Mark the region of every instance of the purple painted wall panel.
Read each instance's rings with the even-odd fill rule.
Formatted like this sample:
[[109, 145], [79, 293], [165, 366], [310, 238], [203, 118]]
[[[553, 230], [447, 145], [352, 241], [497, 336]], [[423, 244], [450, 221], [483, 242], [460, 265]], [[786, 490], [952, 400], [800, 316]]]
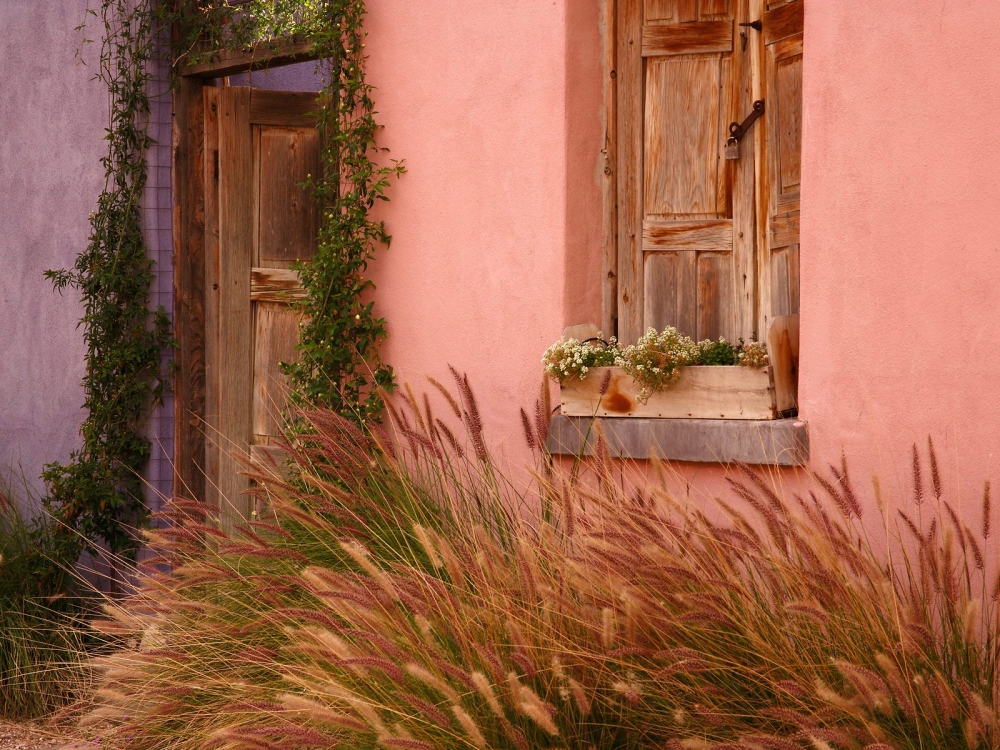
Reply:
[[102, 186], [103, 172], [99, 160], [104, 151], [103, 130], [107, 116], [106, 97], [101, 83], [93, 81], [95, 50], [86, 50], [87, 67], [73, 59], [82, 35], [73, 29], [83, 20], [86, 0], [42, 2], [35, 0], [1, 0], [0, 5], [0, 130], [0, 388], [0, 468], [18, 465], [37, 487], [43, 463], [68, 459], [70, 451], [79, 444], [84, 346], [77, 324], [82, 312], [73, 292], [60, 297], [42, 274], [46, 269], [70, 267], [89, 235], [88, 218]]
[[[92, 44], [82, 51], [86, 66], [73, 57], [84, 35], [74, 29], [84, 18], [86, 0], [40, 3], [35, 0], [0, 0], [0, 93], [0, 311], [0, 470], [13, 466], [38, 488], [43, 464], [67, 459], [80, 440], [84, 343], [77, 325], [82, 313], [75, 290], [58, 296], [42, 275], [46, 269], [71, 267], [88, 240], [90, 217], [103, 184], [101, 158], [106, 152], [107, 95], [103, 85], [93, 79], [98, 51]], [[165, 67], [155, 69], [150, 131], [157, 143], [149, 153], [149, 181], [141, 204], [147, 245], [157, 265], [150, 303], [172, 308], [171, 167], [171, 102]], [[171, 493], [172, 401], [168, 401], [153, 414], [148, 427], [154, 451], [146, 474], [150, 507], [158, 508], [158, 496]]]

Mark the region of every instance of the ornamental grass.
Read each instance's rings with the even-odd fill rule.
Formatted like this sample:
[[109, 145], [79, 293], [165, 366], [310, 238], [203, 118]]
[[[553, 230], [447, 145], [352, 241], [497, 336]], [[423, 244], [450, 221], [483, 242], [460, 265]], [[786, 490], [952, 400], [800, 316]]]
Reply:
[[87, 690], [87, 670], [79, 658], [88, 640], [82, 617], [85, 602], [77, 596], [74, 578], [62, 565], [66, 560], [53, 524], [40, 511], [38, 499], [24, 479], [11, 472], [0, 476], [0, 718], [21, 720], [39, 718], [75, 700]]
[[[176, 499], [165, 515], [171, 526], [149, 534], [173, 572], [150, 571], [137, 595], [109, 607], [100, 629], [122, 640], [123, 648], [101, 660], [102, 682], [87, 720], [103, 746], [136, 749], [447, 748], [650, 748], [735, 750], [989, 748], [997, 747], [997, 580], [986, 569], [996, 551], [987, 489], [980, 528], [970, 529], [954, 511], [931, 448], [929, 459], [914, 454], [914, 497], [887, 497], [875, 482], [868, 502], [842, 465], [801, 496], [782, 491], [765, 476], [747, 467], [733, 467], [730, 495], [710, 508], [672, 494], [662, 465], [650, 470], [658, 479], [625, 490], [603, 446], [565, 474], [540, 452], [534, 490], [521, 494], [491, 460], [473, 393], [464, 378], [457, 377], [458, 394], [406, 395], [389, 433], [363, 432], [330, 412], [306, 414], [312, 433], [295, 441], [287, 473], [257, 474], [255, 517], [227, 536], [212, 508]], [[523, 414], [527, 439], [536, 450], [545, 443], [549, 409], [540, 403], [535, 420]], [[860, 518], [868, 507], [881, 509], [881, 518]]]

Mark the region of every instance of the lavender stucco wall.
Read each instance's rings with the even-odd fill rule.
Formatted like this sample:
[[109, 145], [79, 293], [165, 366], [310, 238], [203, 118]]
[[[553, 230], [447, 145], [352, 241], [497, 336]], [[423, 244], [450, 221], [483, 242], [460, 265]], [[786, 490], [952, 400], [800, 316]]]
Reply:
[[88, 68], [73, 58], [82, 36], [73, 29], [83, 20], [86, 0], [42, 2], [35, 0], [2, 0], [0, 10], [0, 148], [0, 340], [0, 469], [12, 464], [37, 484], [43, 463], [66, 459], [79, 442], [84, 346], [77, 324], [82, 312], [72, 291], [60, 297], [43, 277], [44, 269], [69, 267], [88, 237], [88, 218], [102, 186], [103, 127], [107, 116], [106, 98], [102, 86], [93, 80], [93, 50], [87, 50]]
[[[71, 267], [90, 234], [88, 220], [103, 184], [104, 131], [108, 116], [106, 89], [94, 79], [97, 51], [92, 45], [82, 49], [84, 65], [74, 56], [84, 36], [73, 29], [85, 19], [86, 0], [40, 3], [33, 0], [2, 0], [0, 7], [0, 122], [0, 288], [0, 469], [13, 468], [38, 488], [43, 464], [66, 460], [80, 442], [84, 342], [77, 324], [83, 312], [75, 290], [56, 295], [42, 273], [47, 269]], [[150, 302], [170, 310], [172, 301], [170, 136], [171, 106], [165, 69], [156, 69], [149, 131], [157, 141], [149, 155], [149, 181], [141, 204], [146, 242], [158, 268]], [[171, 492], [172, 411], [169, 399], [151, 418], [148, 429], [153, 442], [153, 456], [146, 473], [151, 504], [155, 509], [158, 496]]]

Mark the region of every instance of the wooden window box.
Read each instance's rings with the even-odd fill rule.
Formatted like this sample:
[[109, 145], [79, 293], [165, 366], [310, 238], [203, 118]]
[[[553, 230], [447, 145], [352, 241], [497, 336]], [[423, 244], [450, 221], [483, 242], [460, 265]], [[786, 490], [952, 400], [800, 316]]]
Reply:
[[[641, 386], [620, 367], [592, 368], [584, 380], [573, 379], [561, 384], [561, 414], [571, 417], [619, 417], [733, 420], [770, 420], [778, 418], [774, 381], [771, 366], [757, 370], [736, 366], [694, 366], [683, 368], [678, 380], [663, 390], [652, 393], [645, 402], [640, 400]], [[607, 392], [601, 397], [600, 388], [609, 370], [610, 378]]]

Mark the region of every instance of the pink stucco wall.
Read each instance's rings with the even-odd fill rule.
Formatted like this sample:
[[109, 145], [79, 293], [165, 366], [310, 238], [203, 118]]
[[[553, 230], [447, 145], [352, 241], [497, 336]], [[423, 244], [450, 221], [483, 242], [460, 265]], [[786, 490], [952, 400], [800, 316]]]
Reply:
[[962, 475], [964, 503], [975, 505], [983, 477], [996, 476], [1000, 447], [1000, 347], [1000, 223], [996, 219], [1000, 202], [1000, 132], [992, 126], [1000, 112], [1000, 66], [995, 53], [1000, 36], [1000, 5], [990, 0], [891, 0], [859, 6], [834, 0], [809, 0], [806, 18], [802, 227], [802, 416], [810, 423], [814, 452], [818, 459], [834, 458], [840, 451], [907, 481], [907, 446], [933, 436], [950, 472]]
[[[389, 337], [383, 352], [403, 379], [420, 388], [425, 374], [450, 382], [447, 364], [469, 373], [492, 441], [511, 458], [523, 457], [518, 407], [531, 405], [541, 383], [540, 355], [566, 325], [568, 296], [596, 298], [596, 273], [592, 288], [568, 289], [599, 258], [600, 200], [596, 171], [601, 129], [601, 91], [597, 3], [585, 14], [568, 10], [569, 0], [472, 3], [461, 0], [381, 0], [370, 4], [370, 71], [384, 132], [381, 140], [393, 157], [405, 159], [408, 172], [391, 190], [391, 201], [384, 213], [394, 241], [374, 267], [379, 311], [388, 319]], [[568, 273], [568, 252], [576, 256]]]
[[[992, 395], [1000, 379], [997, 289], [1000, 284], [1000, 172], [994, 164], [1000, 137], [992, 123], [1000, 106], [1000, 81], [993, 51], [1000, 36], [1000, 7], [992, 0], [895, 0], [859, 6], [837, 0], [807, 0], [803, 164], [801, 413], [810, 425], [815, 466], [821, 467], [844, 452], [856, 463], [856, 477], [878, 468], [887, 483], [906, 483], [909, 444], [934, 436], [949, 472], [961, 474], [970, 508], [982, 478], [996, 472], [1000, 408]], [[598, 169], [603, 136], [601, 0], [512, 0], [492, 3], [451, 0], [371, 0], [369, 62], [386, 146], [408, 166], [383, 214], [395, 240], [374, 265], [378, 308], [390, 326], [384, 356], [418, 389], [425, 374], [447, 380], [447, 364], [470, 373], [493, 442], [515, 462], [525, 456], [517, 410], [532, 403], [540, 381], [539, 356], [567, 324], [599, 319], [601, 204]], [[6, 353], [0, 360], [0, 461], [20, 460], [34, 477], [43, 461], [63, 459], [78, 440], [82, 347], [74, 301], [55, 297], [40, 272], [69, 264], [87, 235], [86, 219], [99, 189], [103, 91], [72, 58], [82, 1], [50, 4], [10, 0], [0, 3], [0, 19], [11, 32], [0, 39], [0, 65], [31, 74], [5, 76], [0, 164], [4, 184], [0, 212], [0, 308]], [[719, 467], [680, 465], [681, 477], [711, 492], [720, 486]]]
[[[1000, 82], [994, 50], [1000, 37], [1000, 7], [992, 0], [893, 0], [863, 6], [832, 0], [808, 0], [804, 91], [801, 416], [809, 422], [816, 469], [847, 453], [859, 477], [877, 469], [889, 485], [908, 482], [909, 445], [933, 435], [948, 472], [961, 474], [969, 504], [982, 479], [996, 470], [1000, 407], [992, 392], [1000, 382], [998, 290], [1000, 286], [1000, 173], [993, 158], [1000, 150], [1000, 132], [991, 125], [1000, 107]], [[539, 377], [538, 357], [566, 324], [599, 319], [600, 197], [597, 167], [602, 135], [600, 3], [595, 2], [517, 0], [505, 3], [382, 0], [371, 3], [371, 72], [385, 129], [383, 140], [409, 167], [385, 213], [395, 243], [377, 262], [378, 302], [391, 330], [385, 353], [403, 379], [419, 384], [423, 374], [445, 375], [447, 362], [469, 373], [481, 397], [493, 439], [517, 459], [522, 453], [517, 408], [533, 400]], [[720, 468], [679, 464], [681, 475], [711, 492], [720, 487]]]

